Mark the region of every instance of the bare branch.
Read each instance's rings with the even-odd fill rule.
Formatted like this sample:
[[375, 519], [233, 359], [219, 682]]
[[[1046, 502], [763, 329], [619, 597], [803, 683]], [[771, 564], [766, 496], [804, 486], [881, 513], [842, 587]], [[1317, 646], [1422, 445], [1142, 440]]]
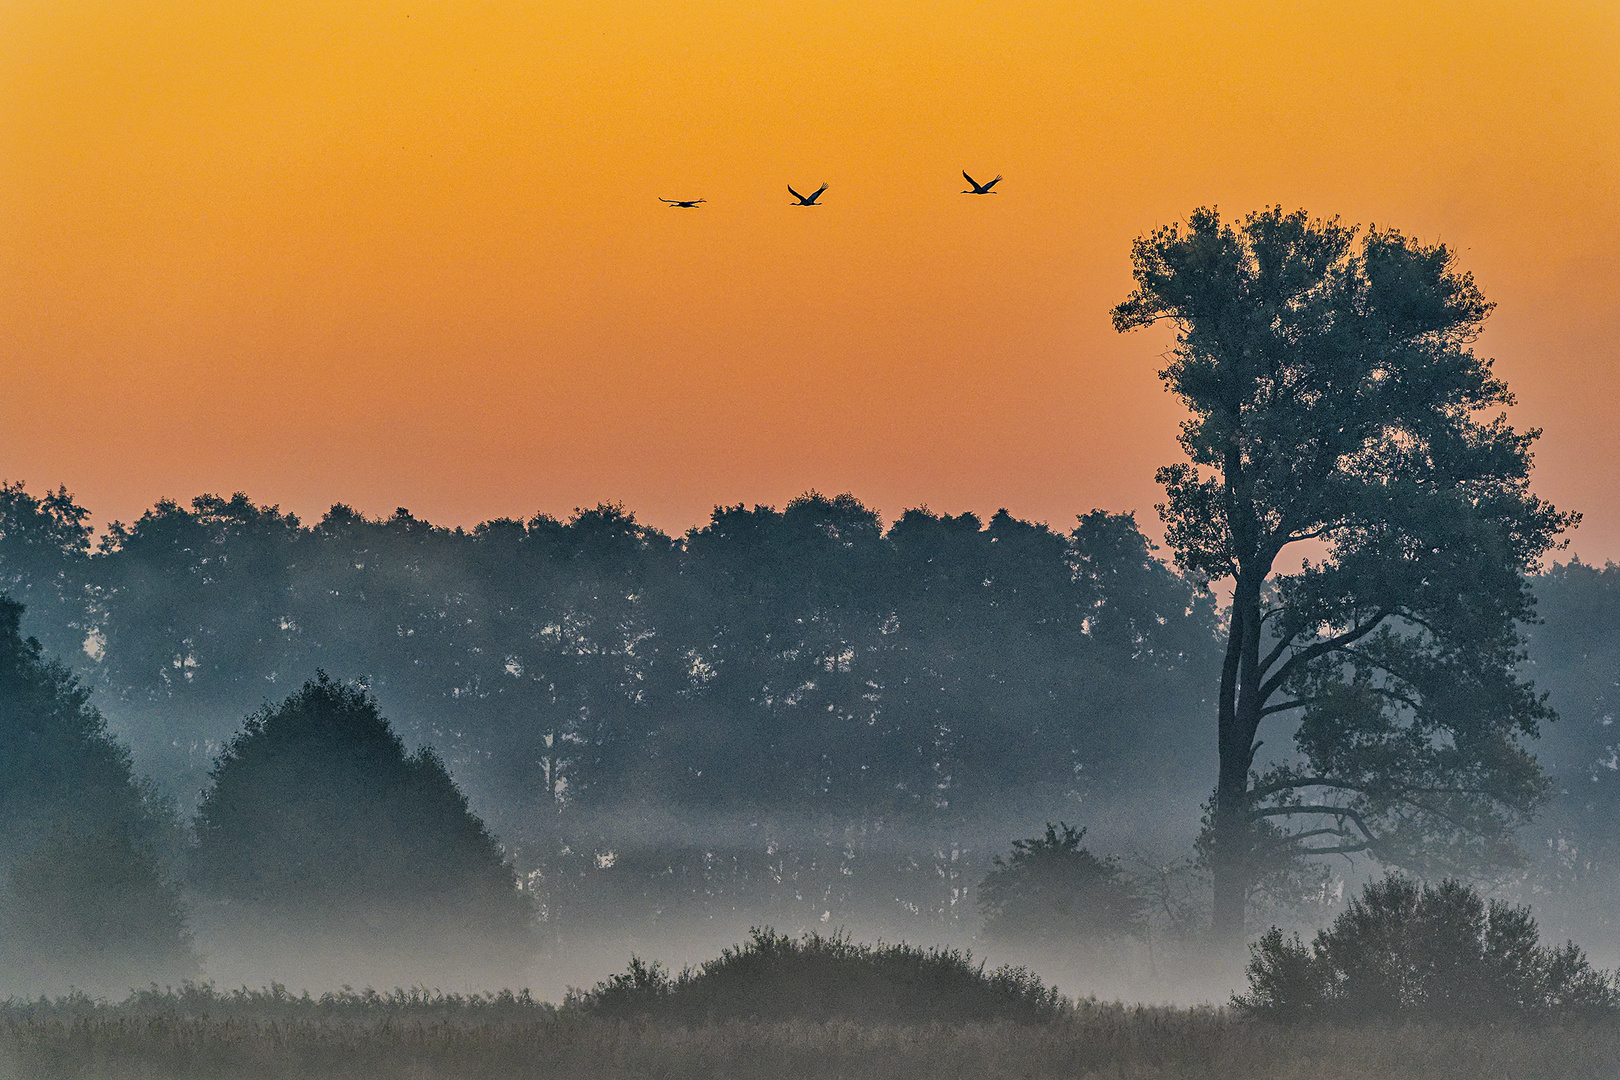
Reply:
[[1297, 833], [1285, 834], [1277, 837], [1265, 840], [1263, 846], [1273, 849], [1290, 846], [1303, 839], [1321, 835], [1330, 835], [1343, 837], [1347, 835], [1346, 830], [1335, 828], [1320, 828]]
[[1356, 791], [1362, 790], [1362, 785], [1326, 777], [1305, 777], [1293, 782], [1273, 784], [1265, 787], [1252, 789], [1249, 794], [1252, 798], [1261, 799], [1286, 791], [1310, 787], [1324, 787]]
[[1341, 854], [1352, 854], [1372, 850], [1375, 846], [1374, 842], [1369, 841], [1353, 845], [1343, 845], [1325, 848], [1304, 847], [1301, 853], [1308, 857]]
[[[1260, 700], [1264, 700], [1274, 693], [1281, 684], [1296, 667], [1327, 653], [1361, 639], [1371, 632], [1387, 618], [1396, 613], [1391, 609], [1381, 609], [1370, 620], [1331, 638], [1317, 642], [1296, 652], [1273, 674], [1263, 682], [1260, 691]], [[1279, 646], [1268, 659], [1274, 660], [1286, 643], [1279, 641]]]
[[1249, 816], [1253, 821], [1269, 817], [1288, 816], [1300, 814], [1330, 816], [1350, 821], [1370, 840], [1375, 835], [1358, 812], [1352, 809], [1329, 805], [1304, 805], [1297, 806], [1266, 808], [1250, 812]]

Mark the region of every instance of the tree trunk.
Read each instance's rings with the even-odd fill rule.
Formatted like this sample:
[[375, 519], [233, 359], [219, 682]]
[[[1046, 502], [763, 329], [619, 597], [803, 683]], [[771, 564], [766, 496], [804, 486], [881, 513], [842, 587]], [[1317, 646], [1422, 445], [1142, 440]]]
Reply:
[[1211, 868], [1213, 880], [1213, 907], [1211, 928], [1214, 945], [1219, 952], [1237, 954], [1245, 941], [1245, 907], [1250, 886], [1246, 842], [1246, 785], [1239, 785], [1234, 792], [1224, 783], [1217, 791], [1212, 823]]
[[1248, 775], [1254, 756], [1253, 740], [1256, 731], [1259, 628], [1259, 587], [1241, 573], [1235, 587], [1230, 629], [1218, 703], [1218, 738], [1219, 776], [1211, 818], [1210, 867], [1213, 879], [1212, 939], [1217, 951], [1240, 956], [1245, 938], [1245, 909], [1252, 878]]

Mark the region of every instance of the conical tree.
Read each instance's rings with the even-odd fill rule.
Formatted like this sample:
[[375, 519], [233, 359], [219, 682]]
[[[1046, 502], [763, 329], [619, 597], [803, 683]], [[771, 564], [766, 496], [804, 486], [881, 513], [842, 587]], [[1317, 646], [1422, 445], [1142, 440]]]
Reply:
[[157, 858], [167, 823], [149, 805], [133, 779], [128, 753], [110, 738], [101, 715], [88, 703], [88, 694], [61, 663], [47, 661], [37, 640], [20, 637], [21, 605], [0, 594], [0, 991], [43, 992], [70, 986], [114, 992], [152, 980], [171, 980], [195, 974], [196, 967], [176, 889], [165, 880]]
[[424, 931], [446, 942], [479, 941], [503, 950], [528, 939], [531, 909], [501, 851], [430, 747], [409, 755], [370, 695], [319, 673], [297, 693], [249, 718], [215, 765], [198, 814], [196, 864], [200, 886], [211, 894], [330, 930], [390, 936]]

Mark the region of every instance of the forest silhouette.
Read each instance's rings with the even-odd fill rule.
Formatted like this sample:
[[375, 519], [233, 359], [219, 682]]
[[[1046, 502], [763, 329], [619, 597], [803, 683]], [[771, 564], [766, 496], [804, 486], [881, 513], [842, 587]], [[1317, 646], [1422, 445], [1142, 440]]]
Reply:
[[[0, 566], [8, 592], [26, 598], [25, 631], [74, 664], [85, 702], [92, 691], [139, 763], [188, 819], [234, 737], [319, 667], [360, 677], [409, 747], [430, 747], [500, 842], [537, 910], [542, 941], [706, 918], [769, 915], [803, 925], [885, 918], [971, 937], [983, 926], [977, 887], [1013, 838], [1082, 806], [1100, 853], [1121, 855], [1159, 936], [1184, 932], [1193, 920], [1198, 869], [1177, 852], [1195, 826], [1213, 760], [1202, 732], [1221, 642], [1213, 597], [1158, 558], [1130, 515], [1088, 512], [1066, 533], [998, 513], [988, 521], [911, 509], [888, 526], [854, 497], [810, 494], [782, 509], [719, 507], [704, 527], [670, 538], [613, 506], [449, 530], [402, 513], [372, 520], [339, 505], [313, 525], [239, 495], [163, 503], [92, 545], [85, 511], [62, 491], [37, 497], [14, 483], [4, 489]], [[1565, 714], [1535, 748], [1561, 790], [1525, 837], [1539, 908], [1560, 929], [1589, 928], [1601, 952], [1614, 930], [1600, 896], [1619, 865], [1606, 824], [1615, 804], [1610, 725], [1620, 573], [1571, 562], [1530, 579], [1546, 621], [1531, 627], [1531, 671]], [[204, 883], [203, 859], [169, 875]]]

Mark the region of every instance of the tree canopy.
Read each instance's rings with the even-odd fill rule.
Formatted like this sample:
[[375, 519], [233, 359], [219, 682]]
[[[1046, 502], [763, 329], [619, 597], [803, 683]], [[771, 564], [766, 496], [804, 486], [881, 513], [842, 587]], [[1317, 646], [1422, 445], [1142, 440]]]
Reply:
[[[1576, 518], [1537, 499], [1528, 486], [1534, 431], [1516, 432], [1501, 412], [1513, 397], [1471, 345], [1491, 307], [1450, 251], [1377, 226], [1367, 230], [1276, 208], [1227, 224], [1210, 208], [1137, 240], [1132, 250], [1136, 288], [1113, 312], [1121, 332], [1168, 321], [1178, 334], [1162, 379], [1190, 411], [1179, 438], [1187, 460], [1160, 469], [1167, 537], [1181, 567], [1212, 580], [1231, 579], [1233, 602], [1217, 702], [1219, 771], [1204, 849], [1214, 874], [1216, 931], [1230, 941], [1241, 935], [1247, 898], [1303, 856], [1366, 851], [1392, 863], [1432, 870], [1511, 859], [1510, 834], [1545, 794], [1544, 778], [1523, 743], [1551, 713], [1515, 668], [1524, 655], [1518, 625], [1533, 616], [1526, 576]], [[1284, 548], [1307, 542], [1297, 570], [1276, 572]], [[1257, 758], [1262, 741], [1285, 752]], [[1267, 721], [1287, 732], [1262, 739]]]
[[[1130, 515], [1088, 511], [1065, 531], [1013, 517], [905, 510], [885, 528], [874, 509], [851, 497], [809, 494], [783, 507], [719, 507], [702, 527], [671, 538], [614, 505], [448, 530], [403, 511], [373, 519], [340, 505], [310, 523], [239, 495], [160, 503], [89, 550], [70, 527], [86, 514], [60, 491], [56, 513], [34, 513], [45, 501], [12, 484], [0, 575], [71, 603], [34, 605], [22, 616], [25, 632], [60, 642], [142, 768], [189, 806], [242, 717], [318, 668], [365, 673], [407, 748], [431, 743], [473, 806], [513, 853], [556, 929], [644, 910], [650, 918], [759, 905], [779, 919], [892, 914], [897, 897], [916, 918], [972, 931], [980, 921], [971, 893], [1008, 837], [1085, 803], [1112, 849], [1180, 849], [1218, 765], [1215, 741], [1191, 738], [1218, 697], [1223, 632], [1197, 574], [1166, 566]], [[1546, 624], [1531, 626], [1532, 675], [1565, 717], [1537, 747], [1558, 785], [1537, 826], [1538, 889], [1554, 888], [1572, 912], [1611, 881], [1620, 856], [1610, 841], [1615, 664], [1606, 629], [1620, 617], [1616, 571], [1570, 564], [1531, 577]], [[1288, 712], [1267, 715], [1263, 765], [1302, 765]], [[1467, 849], [1426, 842], [1402, 861], [1441, 873], [1479, 865]], [[1259, 899], [1292, 866], [1282, 845], [1261, 852]], [[1512, 857], [1505, 828], [1492, 833], [1498, 857]]]
[[531, 909], [501, 851], [430, 748], [409, 755], [364, 689], [335, 682], [321, 672], [288, 699], [251, 717], [221, 755], [197, 815], [196, 877], [212, 892], [274, 912], [337, 925], [398, 933], [404, 920], [427, 914], [453, 932], [512, 945], [524, 942]]
[[1612, 1013], [1620, 1004], [1613, 976], [1592, 968], [1577, 945], [1543, 946], [1529, 908], [1486, 899], [1454, 879], [1427, 886], [1394, 873], [1369, 884], [1309, 946], [1274, 927], [1253, 947], [1248, 972], [1251, 992], [1235, 998], [1235, 1004], [1251, 1013], [1283, 1020], [1399, 1021], [1436, 1020], [1487, 1022], [1518, 1016], [1571, 1017]]
[[985, 918], [982, 934], [986, 939], [1014, 945], [1036, 945], [1063, 950], [1114, 941], [1139, 933], [1146, 924], [1145, 903], [1138, 889], [1113, 858], [1100, 858], [1081, 845], [1086, 830], [1062, 823], [1056, 826], [1048, 822], [1044, 836], [1013, 841], [1010, 857], [997, 856], [989, 873], [979, 885], [979, 906]]
[[19, 635], [23, 606], [0, 593], [0, 985], [35, 991], [68, 987], [118, 989], [153, 979], [184, 977], [196, 968], [177, 891], [166, 878], [160, 861], [169, 825], [133, 781], [128, 753], [110, 738], [100, 714], [88, 704], [88, 694], [63, 665], [45, 660], [40, 642]]

